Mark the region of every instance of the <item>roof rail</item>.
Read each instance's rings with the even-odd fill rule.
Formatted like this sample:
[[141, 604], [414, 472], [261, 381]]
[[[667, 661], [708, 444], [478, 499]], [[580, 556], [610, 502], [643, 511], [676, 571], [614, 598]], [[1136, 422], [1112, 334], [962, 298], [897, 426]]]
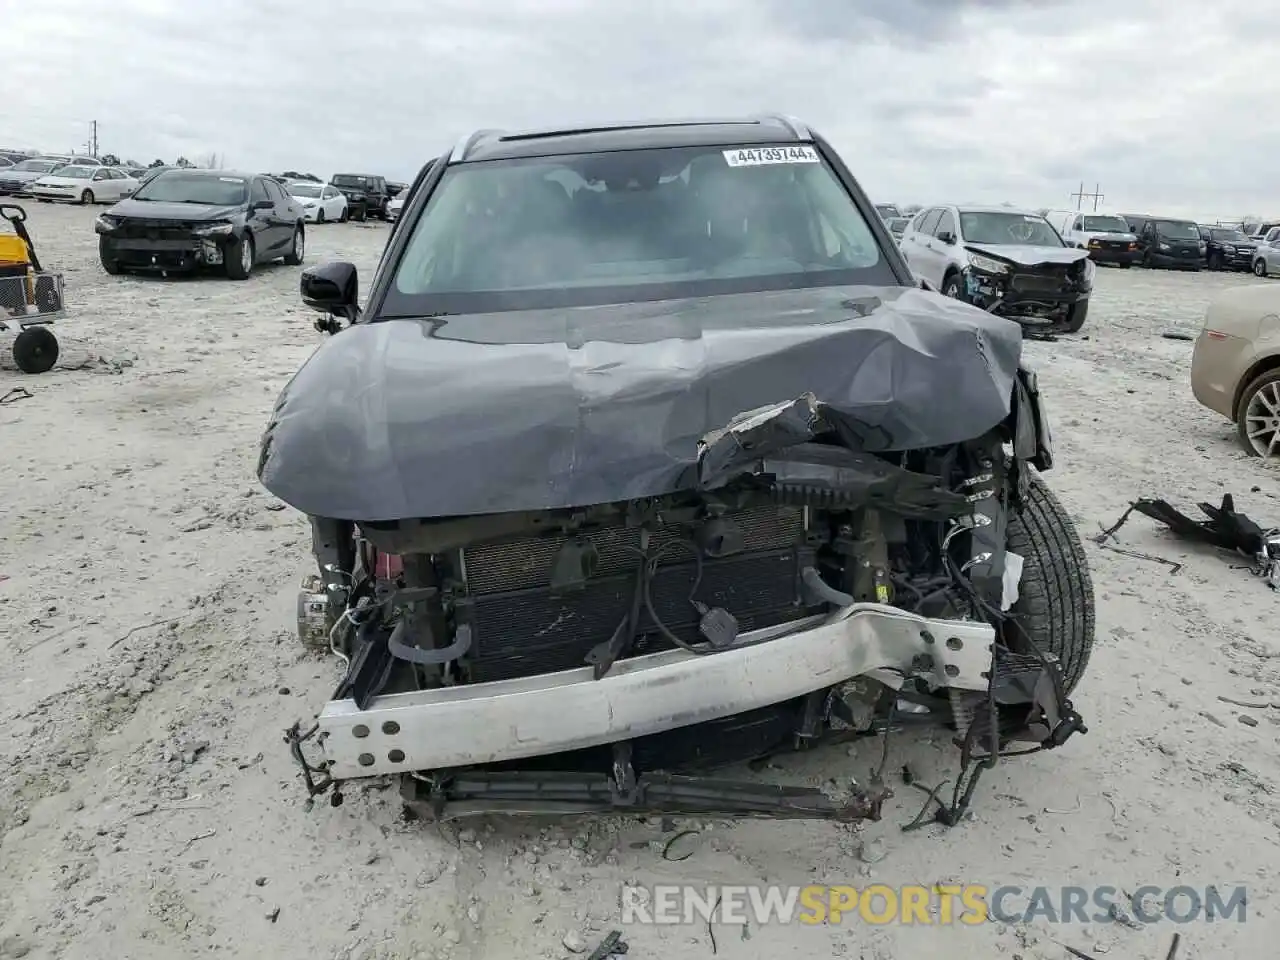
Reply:
[[485, 128], [473, 132], [458, 140], [450, 156], [449, 163], [462, 162], [473, 147], [482, 137], [504, 133], [501, 129]]
[[779, 113], [763, 113], [756, 116], [752, 119], [774, 121], [786, 127], [790, 133], [799, 139], [808, 139], [812, 137], [812, 130], [804, 122], [793, 116]]

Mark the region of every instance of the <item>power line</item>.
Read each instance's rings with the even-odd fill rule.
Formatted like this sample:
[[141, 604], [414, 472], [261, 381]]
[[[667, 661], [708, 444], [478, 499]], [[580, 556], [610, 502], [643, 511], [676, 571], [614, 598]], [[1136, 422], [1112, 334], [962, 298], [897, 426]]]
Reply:
[[1077, 206], [1077, 211], [1081, 209], [1082, 200], [1090, 197], [1093, 201], [1093, 211], [1097, 211], [1099, 201], [1105, 198], [1105, 195], [1100, 192], [1100, 184], [1095, 185], [1095, 191], [1087, 194], [1084, 190], [1084, 184], [1082, 180], [1078, 192], [1069, 195], [1076, 200]]

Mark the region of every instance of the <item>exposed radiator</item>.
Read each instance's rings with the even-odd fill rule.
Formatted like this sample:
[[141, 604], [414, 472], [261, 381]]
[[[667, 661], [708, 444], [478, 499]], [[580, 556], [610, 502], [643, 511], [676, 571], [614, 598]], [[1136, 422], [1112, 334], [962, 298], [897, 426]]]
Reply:
[[[580, 590], [554, 595], [548, 585], [552, 564], [563, 539], [532, 539], [480, 546], [464, 554], [470, 603], [458, 611], [459, 618], [473, 626], [473, 643], [468, 665], [472, 681], [483, 682], [580, 667], [591, 647], [608, 640], [630, 608], [639, 562], [639, 531], [620, 524], [587, 534], [599, 553], [598, 573]], [[734, 615], [744, 632], [808, 615], [801, 603], [800, 572], [815, 560], [804, 542], [803, 512], [798, 508], [770, 506], [730, 516], [743, 533], [747, 549], [727, 558], [705, 559], [695, 598], [709, 607], [722, 607]], [[698, 614], [689, 600], [699, 569], [690, 548], [673, 546], [666, 551], [650, 586], [654, 608], [666, 628], [685, 642], [698, 642]], [[629, 656], [639, 655], [671, 647], [647, 614], [642, 614], [640, 634]], [[658, 531], [651, 536], [650, 549], [653, 553], [681, 538], [679, 532]]]

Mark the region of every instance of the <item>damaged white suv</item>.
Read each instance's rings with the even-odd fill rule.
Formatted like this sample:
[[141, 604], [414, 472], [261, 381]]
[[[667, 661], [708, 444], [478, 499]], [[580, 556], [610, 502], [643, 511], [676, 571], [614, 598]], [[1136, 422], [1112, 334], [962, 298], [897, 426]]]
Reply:
[[[283, 390], [262, 440], [258, 473], [266, 488], [310, 517], [317, 571], [298, 600], [301, 638], [343, 660], [343, 676], [315, 723], [290, 730], [291, 747], [313, 795], [360, 777], [400, 775], [406, 804], [425, 816], [616, 811], [848, 819], [877, 816], [889, 790], [878, 780], [837, 793], [705, 775], [716, 766], [922, 723], [952, 728], [969, 782], [1017, 741], [1053, 748], [1084, 726], [1068, 698], [1085, 669], [1094, 635], [1094, 590], [1072, 522], [1038, 475], [1052, 464], [1051, 437], [1034, 375], [1021, 366], [1019, 324], [919, 287], [873, 206], [827, 142], [795, 119], [767, 117], [472, 135], [418, 177], [360, 311], [355, 266], [332, 262], [303, 273], [302, 296], [331, 335]], [[954, 823], [972, 790], [959, 791], [936, 817]]]

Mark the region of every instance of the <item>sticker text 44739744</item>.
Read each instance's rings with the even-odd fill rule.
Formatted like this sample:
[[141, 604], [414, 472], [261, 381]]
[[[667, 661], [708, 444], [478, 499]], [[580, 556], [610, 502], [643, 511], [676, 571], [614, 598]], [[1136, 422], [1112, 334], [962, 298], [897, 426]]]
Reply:
[[732, 167], [759, 165], [808, 163], [820, 163], [820, 158], [817, 152], [811, 145], [784, 145], [724, 150], [723, 154], [727, 164]]

